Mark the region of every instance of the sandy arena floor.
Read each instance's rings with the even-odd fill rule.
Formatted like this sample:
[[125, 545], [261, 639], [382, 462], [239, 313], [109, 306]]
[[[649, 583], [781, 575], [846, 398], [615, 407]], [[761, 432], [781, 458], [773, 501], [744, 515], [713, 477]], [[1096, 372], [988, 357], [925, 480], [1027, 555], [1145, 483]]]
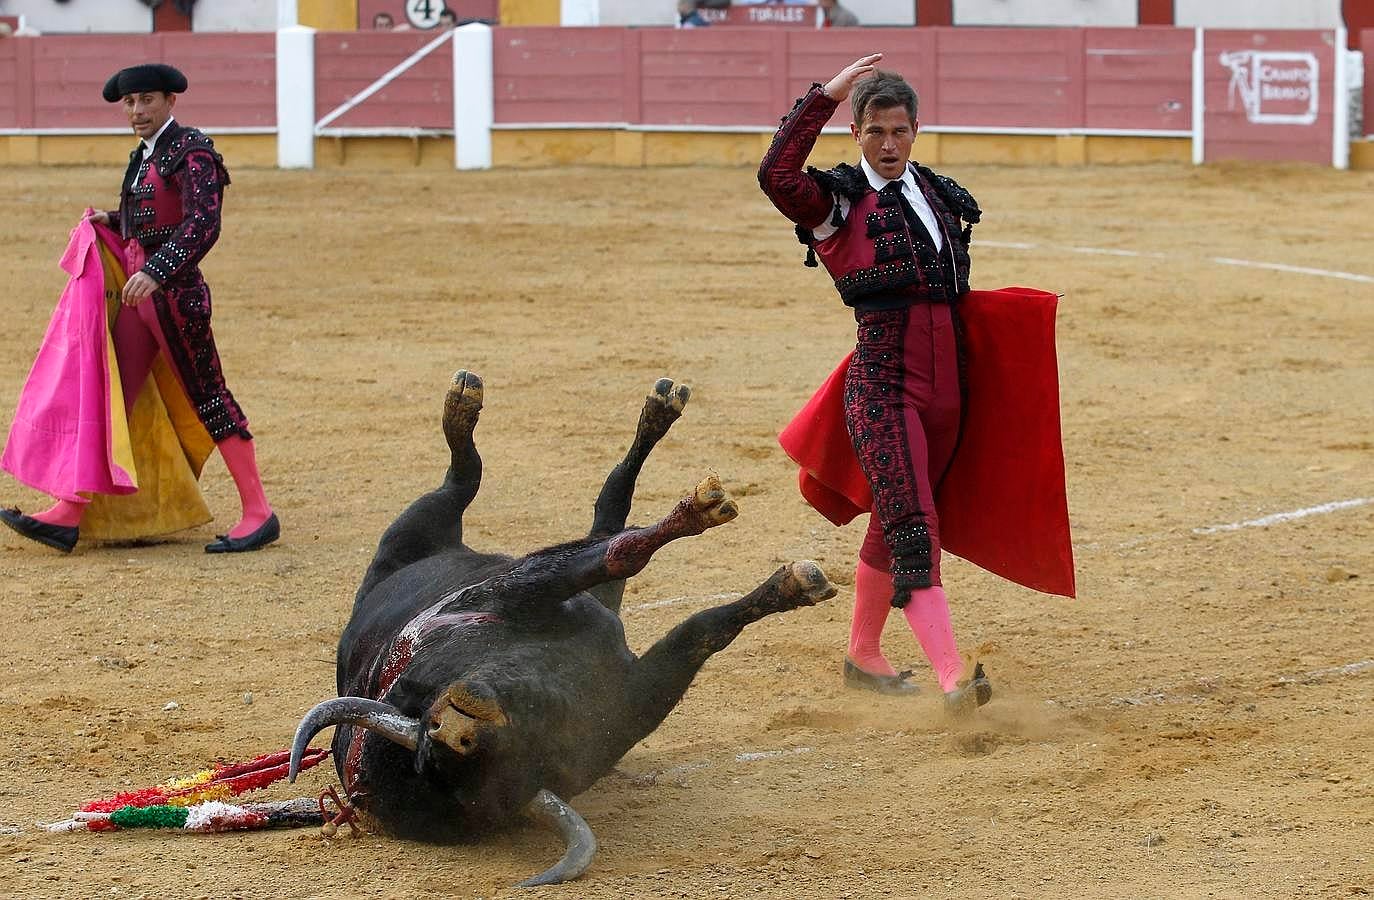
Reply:
[[[961, 648], [985, 661], [998, 695], [970, 726], [950, 728], [916, 642], [894, 616], [884, 643], [894, 664], [915, 666], [926, 692], [913, 702], [844, 691], [839, 678], [861, 522], [836, 531], [803, 504], [774, 434], [852, 343], [852, 322], [745, 169], [579, 170], [425, 174], [234, 172], [224, 237], [206, 265], [227, 376], [253, 423], [269, 494], [284, 522], [283, 542], [257, 555], [207, 558], [201, 546], [238, 511], [231, 483], [216, 456], [203, 480], [217, 523], [153, 546], [81, 546], [70, 558], [0, 533], [0, 615], [9, 623], [0, 694], [0, 895], [35, 897], [888, 897], [1355, 896], [1374, 890], [1374, 264], [1368, 256], [1374, 176], [1302, 167], [953, 168], [989, 212], [974, 241], [974, 286], [1031, 285], [1064, 292], [1059, 331], [1065, 446], [1081, 595], [1075, 602], [1038, 595], [953, 560], [945, 568]], [[195, 836], [148, 832], [48, 836], [34, 824], [66, 817], [81, 801], [286, 746], [301, 713], [334, 691], [333, 648], [378, 535], [399, 509], [439, 479], [445, 459], [438, 421], [442, 388], [459, 366], [485, 377], [484, 486], [466, 519], [472, 544], [516, 552], [582, 535], [600, 479], [625, 449], [644, 392], [660, 374], [692, 383], [694, 399], [641, 478], [634, 518], [654, 518], [712, 469], [741, 500], [737, 522], [667, 548], [629, 588], [624, 622], [639, 650], [689, 613], [756, 584], [784, 560], [816, 558], [842, 591], [828, 604], [759, 622], [708, 664], [677, 711], [610, 776], [574, 801], [601, 840], [597, 862], [577, 884], [525, 893], [508, 887], [558, 858], [558, 839], [530, 828], [468, 847], [436, 848], [376, 836], [324, 840], [315, 830]], [[0, 169], [0, 227], [8, 286], [0, 297], [0, 419], [6, 424], [64, 278], [55, 264], [84, 205], [110, 203], [122, 169]], [[1359, 273], [1361, 280], [1220, 264], [1217, 257]], [[334, 779], [327, 765], [271, 796], [317, 792]], [[1260, 527], [1245, 522], [1361, 497], [1366, 501]], [[0, 499], [33, 510], [43, 499], [4, 477]]]

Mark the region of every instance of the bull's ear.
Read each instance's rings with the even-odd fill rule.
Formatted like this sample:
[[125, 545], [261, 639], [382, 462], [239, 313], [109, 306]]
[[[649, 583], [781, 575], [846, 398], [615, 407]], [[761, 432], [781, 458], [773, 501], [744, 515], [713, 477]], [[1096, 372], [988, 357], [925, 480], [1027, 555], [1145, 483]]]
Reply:
[[541, 789], [532, 801], [527, 811], [535, 820], [552, 827], [560, 833], [566, 844], [565, 854], [556, 864], [543, 872], [519, 883], [517, 887], [529, 887], [562, 883], [576, 879], [589, 867], [597, 849], [595, 836], [586, 822], [576, 811], [547, 789]]

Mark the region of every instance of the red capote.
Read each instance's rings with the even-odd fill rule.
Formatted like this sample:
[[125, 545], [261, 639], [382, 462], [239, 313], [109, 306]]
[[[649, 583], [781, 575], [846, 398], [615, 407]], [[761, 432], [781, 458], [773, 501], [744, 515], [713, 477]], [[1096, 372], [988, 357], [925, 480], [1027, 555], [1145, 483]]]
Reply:
[[[1010, 287], [994, 291], [970, 291], [959, 300], [958, 311], [963, 324], [967, 380], [962, 437], [954, 459], [936, 497], [942, 549], [1028, 588], [1069, 597], [1076, 595], [1065, 485], [1054, 334], [1056, 294], [1029, 288]], [[844, 420], [843, 387], [851, 352], [779, 435], [780, 445], [800, 467], [799, 484], [805, 501], [838, 526], [871, 509], [872, 495], [855, 457]]]

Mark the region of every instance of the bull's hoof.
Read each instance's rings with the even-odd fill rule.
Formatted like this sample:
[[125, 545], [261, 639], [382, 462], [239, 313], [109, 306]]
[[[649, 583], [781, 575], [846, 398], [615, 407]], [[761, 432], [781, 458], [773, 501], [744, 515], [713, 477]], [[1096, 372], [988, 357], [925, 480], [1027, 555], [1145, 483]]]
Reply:
[[790, 564], [786, 569], [781, 592], [798, 606], [810, 606], [835, 596], [838, 591], [815, 561], [801, 560]]
[[658, 380], [655, 384], [653, 390], [646, 399], [646, 405], [651, 403], [666, 409], [679, 416], [690, 398], [691, 390], [690, 386], [686, 384], [678, 384], [665, 377]]
[[455, 451], [469, 442], [483, 404], [483, 384], [479, 376], [466, 370], [459, 370], [454, 375], [445, 399], [443, 422], [444, 432], [450, 448]]
[[696, 486], [692, 500], [693, 507], [706, 529], [725, 524], [738, 516], [738, 506], [724, 489], [718, 477], [713, 473]]
[[655, 443], [665, 435], [673, 424], [681, 415], [690, 397], [691, 389], [687, 384], [679, 384], [668, 378], [659, 378], [646, 398], [637, 429], [639, 440], [647, 440]]

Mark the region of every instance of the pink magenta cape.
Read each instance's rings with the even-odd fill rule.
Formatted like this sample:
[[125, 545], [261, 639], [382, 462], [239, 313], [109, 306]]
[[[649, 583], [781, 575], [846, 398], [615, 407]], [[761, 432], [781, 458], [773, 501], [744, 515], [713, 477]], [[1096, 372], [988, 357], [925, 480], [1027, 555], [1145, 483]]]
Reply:
[[60, 499], [78, 501], [96, 496], [82, 521], [82, 537], [133, 539], [191, 527], [211, 520], [195, 479], [213, 446], [166, 362], [159, 359], [139, 396], [133, 416], [126, 420], [110, 328], [125, 277], [122, 243], [114, 232], [89, 220], [90, 209], [73, 231], [59, 265], [69, 276], [18, 402], [0, 465], [25, 485]]
[[[967, 388], [961, 437], [956, 455], [936, 497], [942, 548], [1018, 584], [1048, 593], [1073, 597], [1075, 582], [1062, 449], [1054, 323], [1058, 296], [1030, 288], [1006, 288], [995, 291], [971, 291], [959, 300]], [[841, 526], [872, 507], [871, 491], [859, 467], [845, 424], [843, 390], [851, 352], [779, 436], [781, 446], [800, 467], [799, 484], [804, 499], [831, 522]]]

